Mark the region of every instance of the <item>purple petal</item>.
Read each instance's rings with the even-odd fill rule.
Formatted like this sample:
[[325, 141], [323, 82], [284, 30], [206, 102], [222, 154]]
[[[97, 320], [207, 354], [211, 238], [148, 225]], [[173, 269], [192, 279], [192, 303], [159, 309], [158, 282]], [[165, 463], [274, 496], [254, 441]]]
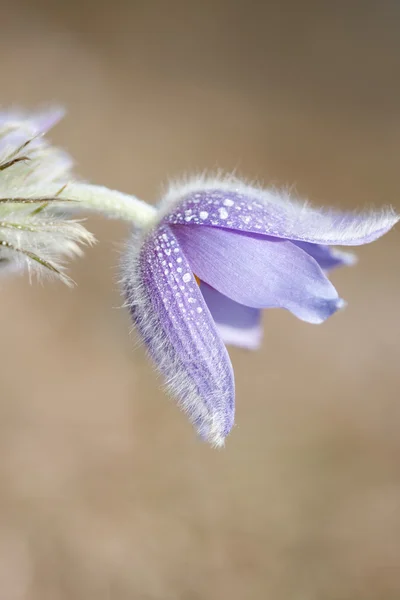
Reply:
[[357, 257], [352, 253], [339, 250], [335, 248], [318, 244], [313, 244], [306, 242], [292, 242], [297, 246], [306, 252], [316, 260], [323, 271], [329, 271], [338, 267], [354, 265], [357, 261]]
[[147, 235], [138, 254], [136, 249], [140, 240], [133, 238], [129, 256], [125, 259], [123, 280], [128, 304], [134, 322], [154, 361], [167, 380], [167, 386], [195, 426], [201, 436], [215, 445], [221, 445], [232, 427], [234, 418], [234, 382], [231, 362], [185, 256], [181, 250], [174, 234], [168, 226], [161, 226]]
[[373, 241], [388, 231], [398, 222], [399, 218], [392, 210], [362, 214], [346, 213], [331, 210], [313, 209], [303, 202], [293, 201], [289, 194], [271, 190], [263, 190], [251, 187], [235, 180], [196, 181], [174, 189], [168, 193], [164, 201], [166, 215], [165, 220], [170, 224], [215, 226], [223, 228], [324, 245], [362, 245]]
[[63, 118], [65, 111], [59, 107], [55, 107], [44, 110], [30, 113], [17, 110], [4, 111], [0, 112], [0, 129], [21, 130], [27, 132], [28, 137], [37, 135], [44, 134]]
[[200, 289], [206, 302], [221, 337], [225, 344], [232, 345], [248, 349], [254, 350], [260, 347], [262, 337], [261, 316], [261, 310], [245, 306], [234, 301], [219, 292], [205, 283], [201, 281]]
[[281, 307], [290, 311], [302, 320], [314, 323], [320, 323], [342, 307], [343, 303], [333, 286], [314, 259], [294, 244], [288, 241], [229, 231], [212, 227], [199, 227], [173, 226], [172, 228], [188, 259], [194, 273], [201, 279], [236, 302], [255, 308], [266, 308]]
[[[66, 166], [66, 154], [53, 148], [49, 152], [49, 147], [45, 140], [42, 139], [42, 135], [48, 131], [63, 115], [62, 109], [52, 109], [41, 113], [34, 113], [30, 115], [16, 112], [4, 112], [0, 113], [0, 161], [7, 161], [10, 157], [27, 156], [32, 160], [36, 158], [47, 149], [47, 153], [52, 155], [52, 165], [49, 160], [45, 160], [48, 165], [46, 179], [51, 180], [57, 179], [57, 174], [54, 174], [55, 169], [58, 173], [65, 173], [70, 165]], [[38, 173], [37, 179], [41, 178], [44, 173]], [[56, 153], [58, 157], [56, 162], [55, 158]], [[26, 170], [29, 171], [29, 165]], [[36, 171], [37, 165], [34, 166]]]
[[65, 114], [65, 110], [60, 107], [55, 107], [33, 114], [29, 120], [32, 125], [32, 127], [36, 130], [37, 134], [43, 134], [48, 132], [52, 128], [63, 118]]

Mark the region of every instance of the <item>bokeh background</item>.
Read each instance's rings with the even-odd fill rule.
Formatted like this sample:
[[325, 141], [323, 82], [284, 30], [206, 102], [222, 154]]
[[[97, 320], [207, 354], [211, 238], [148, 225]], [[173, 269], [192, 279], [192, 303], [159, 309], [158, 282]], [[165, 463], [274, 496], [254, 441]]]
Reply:
[[[101, 242], [70, 268], [78, 287], [71, 291], [60, 284], [30, 285], [25, 277], [2, 282], [0, 401], [0, 600], [251, 600], [398, 600], [400, 596], [400, 325], [399, 230], [358, 251], [360, 265], [332, 276], [349, 307], [319, 328], [300, 322], [282, 310], [265, 314], [265, 339], [261, 353], [231, 350], [237, 384], [237, 424], [223, 451], [215, 451], [199, 442], [184, 417], [164, 395], [123, 310], [117, 284], [119, 254], [128, 230], [126, 225], [91, 217], [88, 224]], [[314, 202], [342, 208], [375, 207], [390, 203], [400, 209], [399, 162], [400, 124], [400, 6], [398, 2], [236, 1], [142, 0], [80, 1], [1, 0], [1, 106], [16, 104], [32, 108], [52, 100], [68, 107], [68, 117], [50, 136], [74, 155], [80, 176], [155, 201], [167, 180], [189, 172], [218, 167], [275, 185], [289, 186]]]

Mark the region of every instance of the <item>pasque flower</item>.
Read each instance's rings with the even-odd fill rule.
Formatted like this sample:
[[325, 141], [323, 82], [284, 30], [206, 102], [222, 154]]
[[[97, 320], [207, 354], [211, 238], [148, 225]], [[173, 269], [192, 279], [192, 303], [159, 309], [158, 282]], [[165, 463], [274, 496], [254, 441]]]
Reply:
[[134, 323], [151, 357], [166, 380], [167, 388], [186, 412], [202, 438], [214, 445], [221, 445], [232, 427], [234, 420], [234, 379], [231, 363], [224, 342], [251, 348], [257, 347], [261, 338], [260, 311], [264, 308], [284, 308], [303, 321], [320, 324], [344, 305], [326, 273], [332, 268], [354, 262], [353, 255], [335, 250], [334, 245], [353, 246], [372, 242], [388, 231], [399, 220], [392, 210], [365, 214], [347, 213], [309, 208], [309, 204], [294, 200], [285, 193], [253, 187], [233, 178], [217, 179], [200, 178], [181, 185], [173, 185], [160, 204], [155, 222], [149, 227], [134, 233], [123, 263], [123, 284], [127, 301]]
[[29, 273], [54, 274], [68, 284], [72, 281], [63, 273], [63, 258], [81, 254], [79, 244], [93, 242], [93, 236], [79, 223], [73, 220], [63, 218], [60, 213], [67, 200], [60, 200], [71, 178], [71, 169], [72, 161], [66, 153], [50, 145], [43, 136], [62, 117], [63, 111], [56, 108], [29, 115], [22, 112], [12, 111], [0, 113], [0, 268], [1, 272], [27, 268]]
[[122, 279], [126, 302], [138, 331], [156, 365], [166, 380], [167, 388], [186, 412], [202, 438], [214, 445], [222, 445], [233, 425], [235, 396], [233, 370], [225, 345], [232, 344], [252, 349], [257, 348], [261, 340], [260, 311], [265, 308], [284, 308], [303, 321], [320, 324], [345, 304], [326, 275], [331, 269], [354, 262], [354, 256], [333, 247], [366, 244], [382, 236], [399, 220], [392, 210], [362, 214], [313, 209], [306, 203], [295, 200], [286, 193], [248, 185], [232, 177], [196, 178], [184, 184], [172, 186], [157, 208], [127, 194], [73, 179], [70, 156], [49, 144], [43, 136], [60, 118], [62, 111], [52, 110], [31, 115], [15, 112], [0, 113], [0, 271], [28, 267], [29, 272], [50, 272], [69, 282], [63, 271], [63, 258], [80, 253], [79, 244], [92, 242], [93, 238], [79, 222], [65, 218], [72, 210], [94, 210], [104, 215], [129, 221], [135, 228], [124, 258]]

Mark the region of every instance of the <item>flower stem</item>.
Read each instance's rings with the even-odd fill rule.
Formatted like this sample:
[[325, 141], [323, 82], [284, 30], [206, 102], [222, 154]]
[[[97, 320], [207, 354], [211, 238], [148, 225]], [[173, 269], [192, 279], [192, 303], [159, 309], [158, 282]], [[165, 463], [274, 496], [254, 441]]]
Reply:
[[157, 211], [154, 207], [135, 197], [115, 190], [111, 190], [103, 186], [94, 185], [78, 182], [71, 182], [57, 194], [57, 199], [62, 202], [63, 199], [78, 202], [82, 208], [99, 212], [113, 218], [120, 219], [129, 221], [139, 228], [145, 227], [151, 224], [156, 217]]

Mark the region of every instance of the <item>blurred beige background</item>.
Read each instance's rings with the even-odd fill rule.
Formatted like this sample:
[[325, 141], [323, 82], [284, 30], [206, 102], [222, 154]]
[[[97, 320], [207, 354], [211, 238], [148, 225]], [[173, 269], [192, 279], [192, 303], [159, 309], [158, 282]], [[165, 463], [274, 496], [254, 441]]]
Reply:
[[[266, 313], [264, 350], [256, 354], [231, 350], [237, 383], [237, 425], [222, 452], [199, 443], [185, 418], [164, 395], [134, 335], [129, 337], [129, 319], [121, 304], [117, 283], [119, 252], [128, 228], [121, 224], [90, 218], [89, 225], [101, 242], [70, 268], [78, 287], [71, 291], [59, 284], [32, 285], [24, 277], [2, 282], [0, 401], [0, 600], [260, 600], [398, 600], [400, 596], [400, 327], [399, 230], [357, 252], [361, 260], [357, 268], [334, 274], [334, 281], [350, 307], [319, 328], [302, 323], [282, 311]], [[2, 3], [0, 104], [33, 107], [52, 100], [67, 105], [69, 116], [50, 136], [75, 156], [80, 175], [154, 201], [168, 178], [199, 169], [220, 167], [274, 184], [290, 186], [317, 203], [353, 208], [392, 204], [400, 210], [399, 161], [400, 125], [400, 5], [395, 2], [237, 1], [115, 0], [111, 3], [15, 0]]]

